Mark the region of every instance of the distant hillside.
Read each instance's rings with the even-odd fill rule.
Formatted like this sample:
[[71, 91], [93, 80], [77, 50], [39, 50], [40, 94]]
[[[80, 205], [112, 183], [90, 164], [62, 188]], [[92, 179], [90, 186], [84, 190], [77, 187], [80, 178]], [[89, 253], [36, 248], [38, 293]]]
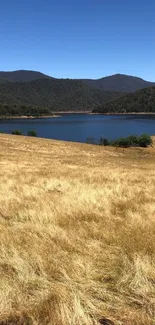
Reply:
[[29, 114], [33, 114], [34, 110], [40, 114], [41, 112], [48, 113], [52, 111], [84, 111], [91, 110], [99, 105], [104, 103], [119, 96], [119, 93], [110, 92], [106, 92], [103, 90], [92, 88], [80, 81], [75, 80], [59, 79], [42, 79], [29, 82], [9, 82], [0, 84], [0, 108], [1, 115], [11, 114], [12, 115]]
[[149, 88], [143, 89], [136, 92], [132, 94], [128, 94], [120, 97], [114, 100], [108, 101], [110, 102], [105, 103], [97, 108], [94, 109], [93, 112], [98, 113], [124, 113], [137, 112], [135, 113], [142, 112], [147, 112], [151, 113], [155, 112], [155, 87], [151, 87]]
[[121, 92], [125, 93], [129, 93], [137, 91], [137, 90], [153, 86], [155, 86], [155, 83], [146, 81], [140, 78], [126, 75], [121, 74], [118, 74], [110, 76], [95, 80], [91, 79], [86, 79], [82, 81], [89, 85], [91, 85], [90, 86], [106, 90], [107, 91]]
[[50, 77], [42, 73], [36, 71], [22, 70], [19, 70], [10, 72], [0, 71], [0, 79], [3, 79], [9, 81], [17, 81], [21, 82], [26, 81], [30, 81], [38, 79], [45, 79], [50, 78]]
[[4, 79], [0, 79], [0, 84], [5, 83], [8, 81]]
[[[129, 111], [137, 110], [146, 111], [147, 107], [146, 106], [142, 108], [137, 102], [135, 103], [133, 98], [141, 96], [139, 92], [135, 94], [135, 97], [131, 95], [122, 98], [107, 104], [106, 103], [121, 96], [124, 93], [133, 92], [138, 89], [154, 85], [155, 87], [155, 84], [146, 81], [139, 78], [130, 76], [117, 74], [118, 75], [111, 76], [96, 80], [91, 80], [59, 79], [53, 78], [39, 72], [23, 70], [8, 72], [0, 72], [0, 116], [4, 115], [39, 114], [49, 114], [53, 111], [86, 111], [90, 110], [101, 111]], [[145, 94], [143, 90], [141, 94]], [[127, 108], [123, 108], [125, 104]]]
[[[75, 81], [81, 81], [85, 84], [94, 88], [97, 88], [102, 89], [106, 91], [118, 92], [129, 93], [134, 92], [140, 89], [155, 86], [155, 83], [147, 81], [144, 80], [140, 78], [122, 74], [115, 74], [115, 75], [104, 77], [100, 79], [92, 80], [94, 79], [82, 79], [76, 80], [75, 78]], [[9, 81], [20, 82], [33, 81], [39, 79], [57, 79], [52, 77], [51, 77], [40, 72], [28, 70], [16, 70], [18, 71], [6, 72], [0, 72], [0, 79], [6, 80]], [[69, 80], [67, 79], [63, 79], [64, 80]], [[58, 80], [62, 80], [62, 79], [58, 79]]]

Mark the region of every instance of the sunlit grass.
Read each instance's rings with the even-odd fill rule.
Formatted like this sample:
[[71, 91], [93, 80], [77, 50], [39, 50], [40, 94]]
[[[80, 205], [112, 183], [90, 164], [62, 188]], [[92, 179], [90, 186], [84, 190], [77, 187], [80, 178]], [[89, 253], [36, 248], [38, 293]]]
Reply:
[[0, 182], [1, 186], [0, 195], [0, 325], [31, 325], [96, 325], [99, 321], [112, 320], [114, 324], [133, 325], [153, 325], [155, 317], [155, 148], [141, 149], [120, 149], [89, 145], [5, 135], [0, 134]]

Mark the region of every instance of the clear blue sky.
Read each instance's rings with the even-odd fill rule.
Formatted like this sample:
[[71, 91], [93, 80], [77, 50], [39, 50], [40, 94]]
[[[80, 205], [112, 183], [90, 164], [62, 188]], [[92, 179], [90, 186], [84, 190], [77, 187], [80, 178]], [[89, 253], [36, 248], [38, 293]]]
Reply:
[[84, 78], [98, 78], [107, 75], [118, 73], [122, 73], [139, 76], [146, 79], [155, 81], [155, 0], [47, 0], [2, 0], [0, 6], [0, 70], [32, 69], [40, 71], [55, 77]]

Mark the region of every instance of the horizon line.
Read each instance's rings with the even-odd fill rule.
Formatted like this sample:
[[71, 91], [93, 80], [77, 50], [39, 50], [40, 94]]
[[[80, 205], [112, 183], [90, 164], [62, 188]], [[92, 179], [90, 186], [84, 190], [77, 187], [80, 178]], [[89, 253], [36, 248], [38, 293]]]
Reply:
[[0, 74], [2, 71], [2, 73], [6, 73], [21, 72], [34, 72], [43, 74], [48, 77], [56, 79], [62, 79], [79, 80], [99, 80], [105, 78], [116, 76], [124, 76], [138, 78], [148, 82], [155, 82], [153, 81], [147, 80], [142, 77], [136, 76], [137, 75], [132, 75], [124, 73], [116, 73], [108, 75], [103, 76], [96, 78], [78, 78], [62, 77], [55, 77], [45, 73], [38, 70], [26, 69], [18, 69], [16, 70], [0, 70]]

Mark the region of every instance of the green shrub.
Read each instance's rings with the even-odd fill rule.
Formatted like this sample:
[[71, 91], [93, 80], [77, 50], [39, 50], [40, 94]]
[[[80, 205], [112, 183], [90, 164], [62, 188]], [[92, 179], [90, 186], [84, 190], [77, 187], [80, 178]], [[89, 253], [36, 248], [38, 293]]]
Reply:
[[141, 147], [147, 147], [148, 145], [152, 145], [152, 140], [151, 136], [150, 136], [147, 134], [142, 134], [139, 138], [138, 140], [140, 148]]
[[22, 135], [22, 132], [19, 130], [13, 130], [12, 133], [14, 135]]
[[113, 141], [109, 141], [107, 138], [101, 137], [99, 141], [96, 143], [96, 140], [93, 138], [88, 138], [86, 142], [88, 143], [95, 144], [97, 144], [105, 146], [111, 146], [127, 148], [128, 147], [146, 147], [150, 145], [152, 145], [152, 139], [150, 135], [146, 134], [142, 134], [141, 136], [131, 135], [127, 137], [122, 137], [117, 139]]
[[106, 138], [101, 137], [99, 143], [101, 145], [105, 146], [109, 146], [110, 145], [110, 141]]
[[111, 145], [113, 146], [126, 148], [132, 146], [131, 139], [127, 137], [128, 138], [122, 138], [124, 137], [120, 138], [112, 142]]
[[136, 147], [139, 146], [139, 137], [134, 135], [132, 135], [128, 137], [128, 139], [131, 143], [131, 147], [132, 146]]
[[35, 130], [32, 130], [28, 131], [28, 136], [37, 137], [37, 132]]
[[143, 135], [139, 136], [132, 135], [125, 138], [121, 138], [114, 140], [116, 141], [111, 142], [111, 145], [114, 146], [127, 148], [128, 147], [147, 147], [147, 146], [152, 144], [152, 141], [151, 136], [150, 136], [147, 134], [141, 134]]

